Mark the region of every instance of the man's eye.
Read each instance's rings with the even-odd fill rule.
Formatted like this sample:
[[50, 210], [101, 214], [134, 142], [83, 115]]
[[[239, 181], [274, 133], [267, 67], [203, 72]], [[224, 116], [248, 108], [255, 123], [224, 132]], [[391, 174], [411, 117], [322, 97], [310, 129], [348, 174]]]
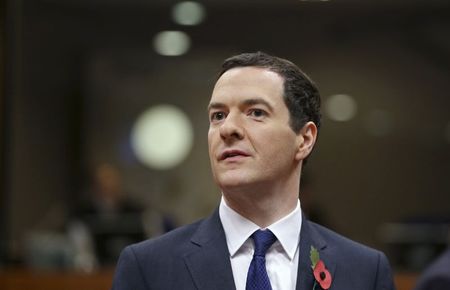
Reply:
[[226, 116], [224, 112], [215, 112], [211, 114], [210, 120], [212, 121], [216, 121], [224, 119]]
[[250, 115], [254, 117], [259, 118], [263, 117], [267, 115], [265, 111], [260, 109], [253, 109], [250, 111]]

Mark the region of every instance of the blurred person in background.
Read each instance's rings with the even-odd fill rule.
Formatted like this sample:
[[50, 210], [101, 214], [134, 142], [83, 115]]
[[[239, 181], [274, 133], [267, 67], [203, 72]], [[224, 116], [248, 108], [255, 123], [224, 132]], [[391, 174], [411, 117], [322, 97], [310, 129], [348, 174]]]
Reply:
[[427, 268], [419, 279], [417, 284], [415, 290], [437, 290], [450, 289], [450, 247], [441, 255]]
[[317, 89], [310, 79], [292, 62], [262, 52], [241, 54], [225, 60], [214, 88], [208, 108], [210, 126], [208, 134], [209, 155], [214, 179], [222, 193], [221, 202], [213, 214], [204, 220], [180, 228], [160, 237], [129, 246], [124, 249], [118, 262], [113, 284], [113, 290], [176, 289], [236, 289], [240, 290], [289, 289], [332, 289], [336, 290], [359, 289], [390, 290], [394, 288], [390, 266], [384, 254], [343, 237], [306, 219], [302, 211], [299, 199], [301, 171], [315, 144], [320, 126], [320, 97]]
[[[156, 210], [152, 208], [145, 208], [133, 200], [124, 190], [120, 172], [116, 167], [107, 163], [96, 166], [93, 176], [93, 185], [87, 196], [78, 207], [70, 228], [69, 233], [75, 245], [76, 253], [75, 264], [90, 268], [89, 264], [104, 266], [112, 265], [116, 262], [121, 250], [128, 244], [137, 242], [149, 237], [153, 237], [171, 230], [173, 226], [167, 218], [160, 214], [155, 214]], [[145, 226], [151, 221], [151, 229]]]

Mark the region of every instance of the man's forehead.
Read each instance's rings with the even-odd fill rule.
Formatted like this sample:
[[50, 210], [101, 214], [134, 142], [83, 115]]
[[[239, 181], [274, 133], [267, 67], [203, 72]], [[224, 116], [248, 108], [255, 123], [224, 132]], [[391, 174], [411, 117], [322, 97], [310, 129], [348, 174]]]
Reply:
[[276, 73], [264, 68], [254, 67], [237, 67], [239, 68], [234, 68], [226, 72], [219, 78], [214, 87], [213, 94], [218, 91], [225, 90], [245, 90], [243, 89], [252, 90], [265, 90], [270, 91], [283, 89], [283, 79]]
[[[253, 66], [246, 66], [242, 67], [235, 67], [228, 70], [223, 73], [216, 82], [216, 86], [221, 84], [224, 81], [231, 79], [234, 81], [244, 81], [248, 78], [254, 79], [263, 78], [267, 78], [276, 79], [283, 82], [283, 78], [277, 73], [269, 69], [269, 68]], [[241, 77], [244, 75], [246, 78]]]

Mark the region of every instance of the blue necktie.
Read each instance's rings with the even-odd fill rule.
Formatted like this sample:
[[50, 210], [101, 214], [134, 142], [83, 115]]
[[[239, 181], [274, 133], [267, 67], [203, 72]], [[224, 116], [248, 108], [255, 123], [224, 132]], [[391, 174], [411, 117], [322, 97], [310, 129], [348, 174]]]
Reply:
[[267, 251], [270, 247], [276, 240], [275, 235], [269, 230], [256, 230], [251, 237], [254, 241], [255, 247], [253, 258], [250, 265], [247, 277], [246, 290], [272, 290], [270, 282], [266, 269], [265, 261], [265, 256]]

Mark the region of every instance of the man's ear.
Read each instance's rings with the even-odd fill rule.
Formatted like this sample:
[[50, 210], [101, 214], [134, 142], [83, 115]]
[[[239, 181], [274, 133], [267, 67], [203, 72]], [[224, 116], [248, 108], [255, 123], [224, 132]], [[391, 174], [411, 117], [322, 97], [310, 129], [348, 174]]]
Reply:
[[315, 144], [317, 137], [318, 130], [316, 125], [315, 124], [315, 123], [310, 121], [305, 124], [298, 134], [298, 151], [296, 155], [296, 159], [300, 161], [301, 160], [303, 160], [308, 157], [308, 156], [311, 152]]

